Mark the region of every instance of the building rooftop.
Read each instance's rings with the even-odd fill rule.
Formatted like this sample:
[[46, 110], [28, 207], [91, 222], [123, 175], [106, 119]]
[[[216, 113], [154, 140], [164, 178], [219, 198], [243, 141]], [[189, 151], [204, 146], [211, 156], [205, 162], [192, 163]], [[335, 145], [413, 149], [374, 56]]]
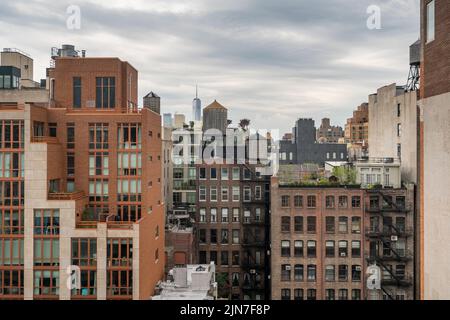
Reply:
[[216, 101], [218, 100], [214, 100], [214, 102], [207, 106], [204, 110], [218, 109], [222, 109], [227, 110], [225, 107], [218, 102]]
[[153, 92], [149, 92], [144, 98], [148, 98], [152, 97], [153, 98], [160, 98], [158, 95]]

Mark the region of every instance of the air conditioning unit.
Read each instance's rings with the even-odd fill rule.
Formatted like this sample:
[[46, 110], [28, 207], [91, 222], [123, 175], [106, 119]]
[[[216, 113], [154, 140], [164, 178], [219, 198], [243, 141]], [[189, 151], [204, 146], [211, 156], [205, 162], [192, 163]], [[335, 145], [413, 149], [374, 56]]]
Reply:
[[391, 236], [391, 241], [398, 241], [398, 236], [394, 235]]
[[95, 106], [95, 100], [87, 100], [86, 103], [86, 107], [90, 108], [94, 108]]
[[286, 265], [286, 270], [289, 271], [291, 270], [291, 266], [289, 264], [287, 267]]
[[340, 255], [341, 257], [345, 257], [348, 255], [344, 252], [341, 252]]

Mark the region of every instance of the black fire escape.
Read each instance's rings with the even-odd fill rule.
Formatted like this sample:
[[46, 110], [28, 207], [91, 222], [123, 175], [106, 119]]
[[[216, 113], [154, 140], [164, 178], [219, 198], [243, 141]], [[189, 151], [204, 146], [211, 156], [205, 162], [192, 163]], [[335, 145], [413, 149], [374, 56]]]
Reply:
[[[382, 292], [391, 300], [395, 299], [388, 287], [401, 287], [406, 288], [413, 284], [412, 278], [408, 274], [400, 275], [396, 273], [387, 265], [392, 262], [407, 262], [413, 259], [413, 255], [406, 248], [401, 250], [396, 249], [392, 245], [392, 240], [404, 239], [413, 236], [413, 230], [409, 229], [404, 226], [399, 226], [392, 223], [392, 219], [388, 219], [385, 213], [406, 213], [410, 211], [404, 203], [400, 204], [393, 202], [391, 197], [386, 195], [380, 190], [368, 190], [368, 192], [374, 196], [378, 196], [376, 203], [371, 202], [369, 206], [366, 210], [371, 216], [376, 216], [380, 217], [383, 225], [381, 229], [379, 225], [366, 228], [366, 235], [370, 240], [370, 251], [367, 260], [369, 264], [374, 263], [381, 267], [382, 272], [381, 287]], [[379, 203], [380, 195], [384, 202], [381, 207]], [[382, 253], [380, 255], [380, 249], [382, 249]], [[390, 275], [386, 277], [386, 274]]]
[[[250, 215], [250, 217], [243, 215], [242, 220], [243, 238], [241, 244], [242, 248], [241, 267], [244, 273], [244, 277], [242, 285], [243, 294], [248, 296], [252, 299], [255, 299], [256, 295], [260, 295], [264, 299], [270, 299], [270, 281], [268, 277], [270, 274], [270, 266], [268, 253], [270, 249], [270, 176], [257, 176], [254, 168], [245, 164], [244, 166], [250, 173], [250, 177], [243, 177], [242, 182], [244, 186], [247, 183], [254, 186], [257, 185], [261, 186], [261, 198], [256, 200], [253, 194], [250, 201], [243, 201], [243, 210], [250, 207], [253, 214], [255, 208], [261, 208], [261, 216]], [[259, 251], [260, 257], [256, 256]]]

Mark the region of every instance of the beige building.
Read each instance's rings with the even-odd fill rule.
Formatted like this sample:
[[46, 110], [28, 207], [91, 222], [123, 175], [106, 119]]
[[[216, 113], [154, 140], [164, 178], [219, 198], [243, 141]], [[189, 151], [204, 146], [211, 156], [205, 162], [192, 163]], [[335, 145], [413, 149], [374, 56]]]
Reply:
[[449, 49], [450, 41], [450, 2], [443, 0], [421, 0], [421, 66], [420, 105], [421, 109], [420, 120], [420, 160], [418, 164], [422, 164], [419, 178], [421, 202], [421, 220], [423, 231], [421, 238], [423, 244], [421, 253], [422, 281], [422, 299], [450, 299], [450, 189], [450, 115], [450, 53]]
[[417, 92], [405, 92], [403, 87], [398, 87], [395, 83], [378, 89], [377, 93], [369, 96], [369, 158], [393, 158], [401, 161], [401, 173], [403, 182], [417, 183], [418, 129], [417, 120], [418, 113], [417, 109]]

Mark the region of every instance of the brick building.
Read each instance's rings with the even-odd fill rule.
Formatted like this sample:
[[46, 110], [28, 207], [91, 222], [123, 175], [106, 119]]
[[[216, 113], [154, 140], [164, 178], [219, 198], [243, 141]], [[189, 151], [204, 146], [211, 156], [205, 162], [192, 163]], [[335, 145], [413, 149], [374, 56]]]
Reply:
[[[272, 300], [309, 300], [414, 299], [414, 214], [414, 187], [367, 189], [362, 189], [356, 186], [345, 186], [335, 185], [311, 187], [299, 184], [285, 184], [273, 176], [271, 186], [271, 274]], [[374, 264], [379, 267], [380, 290], [369, 290], [366, 286], [366, 271], [368, 266]]]
[[[0, 246], [4, 255], [0, 254], [0, 299], [148, 299], [153, 293], [156, 283], [163, 277], [164, 261], [164, 219], [161, 196], [161, 120], [159, 115], [147, 108], [137, 109], [137, 72], [131, 65], [116, 58], [89, 58], [73, 56], [54, 56], [54, 66], [48, 70], [49, 103], [16, 102], [2, 103], [0, 107], [1, 131], [1, 158], [12, 158], [11, 165], [2, 167], [1, 187]], [[73, 270], [74, 279], [79, 279], [79, 285], [72, 288], [67, 286], [68, 270]]]

